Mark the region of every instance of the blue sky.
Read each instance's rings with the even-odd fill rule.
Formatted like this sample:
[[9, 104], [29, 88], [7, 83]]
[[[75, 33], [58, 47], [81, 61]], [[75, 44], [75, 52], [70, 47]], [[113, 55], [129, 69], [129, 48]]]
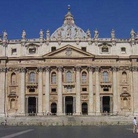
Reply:
[[88, 29], [90, 29], [93, 38], [94, 35], [94, 31], [96, 28], [99, 32], [99, 38], [109, 38], [111, 30], [114, 29], [116, 34], [116, 38], [130, 38], [130, 32], [132, 28], [138, 33], [138, 0], [0, 0], [0, 31], [1, 35], [4, 30], [7, 31], [9, 39], [21, 39], [21, 34], [23, 29], [26, 30], [27, 38], [38, 38], [40, 29], [43, 29], [44, 34], [48, 28], [51, 34], [59, 27], [63, 24], [63, 20], [66, 13], [67, 13], [67, 8], [69, 4], [71, 7], [71, 12], [74, 17], [76, 25], [83, 29], [85, 31]]

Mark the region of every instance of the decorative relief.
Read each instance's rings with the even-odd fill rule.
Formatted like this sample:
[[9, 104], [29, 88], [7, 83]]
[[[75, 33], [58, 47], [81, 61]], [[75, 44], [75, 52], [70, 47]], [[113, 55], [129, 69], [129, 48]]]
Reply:
[[72, 51], [71, 48], [68, 47], [66, 50], [65, 54], [68, 56], [71, 56], [72, 55]]
[[81, 96], [82, 100], [84, 101], [88, 100], [88, 96], [86, 94], [85, 96]]
[[8, 71], [13, 72], [17, 72], [21, 69], [17, 68], [12, 68], [11, 67], [7, 68]]

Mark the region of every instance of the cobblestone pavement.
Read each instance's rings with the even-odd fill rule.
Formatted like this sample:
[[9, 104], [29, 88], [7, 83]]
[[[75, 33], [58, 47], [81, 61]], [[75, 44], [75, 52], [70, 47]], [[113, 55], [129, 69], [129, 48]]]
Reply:
[[22, 126], [9, 126], [3, 127], [5, 126], [0, 126], [0, 138], [82, 138], [86, 137], [87, 138], [132, 138], [132, 137], [134, 138], [138, 137], [138, 134], [133, 134], [132, 131], [132, 126], [125, 125], [125, 126], [120, 125], [112, 126], [108, 125], [106, 126], [52, 126], [48, 127], [44, 126]]

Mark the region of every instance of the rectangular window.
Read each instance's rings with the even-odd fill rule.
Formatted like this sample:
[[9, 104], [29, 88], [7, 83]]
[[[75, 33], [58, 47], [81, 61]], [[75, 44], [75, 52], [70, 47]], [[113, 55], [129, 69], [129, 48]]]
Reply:
[[81, 47], [82, 50], [86, 52], [86, 47]]
[[87, 91], [87, 88], [82, 88], [82, 91], [85, 92]]
[[51, 47], [51, 52], [56, 51], [56, 47]]
[[15, 48], [11, 49], [11, 53], [12, 55], [16, 55], [17, 54], [17, 50], [18, 49]]
[[56, 88], [52, 88], [51, 91], [52, 92], [56, 92]]

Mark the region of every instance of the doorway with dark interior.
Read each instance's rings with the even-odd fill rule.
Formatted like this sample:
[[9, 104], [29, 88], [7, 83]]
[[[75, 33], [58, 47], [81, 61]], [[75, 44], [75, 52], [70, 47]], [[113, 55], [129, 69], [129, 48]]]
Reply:
[[65, 111], [66, 115], [72, 115], [73, 113], [73, 97], [71, 96], [66, 96], [65, 99]]
[[28, 100], [28, 113], [31, 117], [32, 116], [36, 115], [36, 97], [29, 97]]
[[103, 113], [108, 113], [109, 115], [110, 111], [110, 96], [103, 96], [103, 98], [102, 102], [103, 106], [102, 105], [103, 109]]

